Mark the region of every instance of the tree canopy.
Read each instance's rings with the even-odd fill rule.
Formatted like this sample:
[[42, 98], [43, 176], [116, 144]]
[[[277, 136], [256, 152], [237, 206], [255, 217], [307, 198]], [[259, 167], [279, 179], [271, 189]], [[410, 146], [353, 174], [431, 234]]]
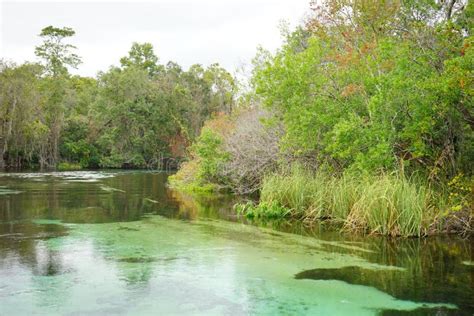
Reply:
[[55, 168], [61, 163], [91, 167], [156, 167], [163, 167], [164, 162], [176, 166], [172, 161], [185, 155], [187, 147], [199, 133], [204, 121], [214, 113], [222, 111], [231, 111], [234, 91], [234, 79], [228, 72], [217, 64], [206, 67], [196, 64], [185, 70], [176, 63], [161, 64], [150, 43], [133, 43], [128, 55], [120, 59], [120, 67], [111, 67], [107, 72], [100, 72], [96, 78], [73, 76], [69, 73], [69, 68], [76, 68], [81, 62], [81, 58], [75, 53], [76, 47], [65, 42], [76, 34], [70, 27], [60, 28], [49, 26], [41, 31], [40, 36], [44, 42], [34, 50], [42, 63], [18, 65], [2, 61], [0, 65], [1, 106], [0, 111], [0, 167], [30, 167]]

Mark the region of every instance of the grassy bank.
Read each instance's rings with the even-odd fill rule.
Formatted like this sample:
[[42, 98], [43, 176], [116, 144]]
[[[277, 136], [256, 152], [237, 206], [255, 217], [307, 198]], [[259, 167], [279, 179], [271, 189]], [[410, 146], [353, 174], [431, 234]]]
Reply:
[[[309, 172], [301, 168], [294, 168], [288, 172], [267, 176], [264, 180], [261, 192], [260, 202], [256, 204], [250, 203], [237, 206], [238, 210], [250, 218], [254, 217], [263, 218], [294, 218], [302, 220], [309, 224], [319, 221], [330, 221], [339, 225], [346, 230], [394, 236], [422, 236], [443, 231], [457, 229], [464, 233], [471, 231], [472, 211], [467, 203], [455, 204], [446, 190], [432, 188], [423, 180], [416, 178], [409, 178], [395, 174], [383, 174], [375, 176], [363, 176], [345, 175], [336, 177], [324, 172]], [[453, 223], [453, 218], [459, 220]]]

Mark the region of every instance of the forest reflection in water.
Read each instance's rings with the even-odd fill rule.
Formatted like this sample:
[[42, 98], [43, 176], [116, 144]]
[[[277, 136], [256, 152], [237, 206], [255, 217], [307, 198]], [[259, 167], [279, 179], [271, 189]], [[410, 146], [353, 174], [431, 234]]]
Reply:
[[[455, 315], [471, 315], [474, 310], [472, 299], [474, 284], [473, 245], [471, 241], [447, 237], [420, 239], [395, 239], [349, 235], [317, 228], [309, 229], [297, 223], [261, 223], [256, 227], [247, 223], [234, 212], [232, 206], [236, 201], [233, 196], [196, 197], [166, 188], [167, 173], [125, 172], [100, 172], [0, 175], [0, 184], [5, 192], [0, 198], [0, 310], [11, 311], [15, 302], [31, 299], [24, 307], [38, 310], [37, 299], [42, 298], [40, 313], [80, 311], [82, 307], [76, 306], [71, 311], [58, 306], [61, 296], [78, 291], [83, 294], [98, 284], [97, 273], [109, 282], [92, 291], [101, 305], [89, 307], [95, 311], [114, 311], [101, 309], [103, 305], [120, 305], [119, 312], [151, 311], [148, 300], [139, 310], [128, 310], [118, 302], [126, 293], [131, 300], [145, 290], [151, 295], [167, 297], [170, 305], [162, 306], [162, 311], [207, 313], [229, 311], [234, 314], [276, 312], [316, 312], [331, 306], [335, 315], [352, 310], [363, 310], [368, 314], [408, 312], [421, 315], [437, 312]], [[364, 302], [364, 298], [350, 297], [354, 286], [362, 286], [361, 295], [374, 295], [374, 302]], [[318, 302], [314, 295], [332, 295], [327, 303]], [[191, 289], [206, 291], [202, 302]], [[158, 289], [158, 283], [172, 288], [171, 294]], [[184, 306], [179, 303], [183, 293], [189, 295]], [[102, 297], [108, 290], [113, 298]], [[341, 306], [352, 300], [353, 306]], [[173, 298], [180, 307], [175, 309]], [[299, 301], [300, 307], [290, 305]], [[449, 304], [438, 306], [427, 303]]]

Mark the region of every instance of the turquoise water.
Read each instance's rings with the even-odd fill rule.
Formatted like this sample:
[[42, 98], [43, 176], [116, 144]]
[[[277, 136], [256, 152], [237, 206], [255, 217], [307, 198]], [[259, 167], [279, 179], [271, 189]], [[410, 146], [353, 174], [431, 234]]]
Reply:
[[0, 174], [0, 315], [178, 315], [396, 315], [400, 314], [429, 315], [473, 315], [473, 296], [474, 274], [471, 241], [452, 238], [391, 240], [375, 237], [344, 236], [336, 232], [313, 231], [293, 225], [280, 226], [276, 229], [248, 224], [233, 213], [232, 206], [235, 201], [232, 197], [196, 198], [165, 188], [167, 174], [147, 172], [67, 172], [63, 173], [34, 173]]

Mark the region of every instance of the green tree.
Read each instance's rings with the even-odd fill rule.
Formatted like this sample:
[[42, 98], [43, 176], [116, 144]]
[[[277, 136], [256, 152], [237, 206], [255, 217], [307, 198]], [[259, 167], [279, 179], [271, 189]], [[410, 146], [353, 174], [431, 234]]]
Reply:
[[149, 76], [153, 76], [157, 74], [164, 69], [158, 64], [159, 58], [155, 55], [154, 50], [152, 44], [148, 43], [141, 43], [134, 42], [127, 56], [120, 59], [121, 66], [125, 68], [132, 66], [140, 68], [148, 72]]
[[77, 48], [73, 45], [64, 43], [64, 40], [75, 35], [75, 31], [71, 28], [67, 27], [59, 28], [51, 26], [43, 28], [39, 36], [43, 38], [43, 44], [35, 48], [35, 54], [43, 60], [47, 73], [52, 76], [59, 76], [67, 73], [67, 65], [75, 69], [81, 62], [81, 58], [73, 52]]
[[74, 76], [70, 78], [70, 84], [68, 100], [65, 104], [65, 118], [59, 146], [61, 159], [73, 163], [79, 163], [83, 167], [98, 167], [100, 159], [96, 142], [97, 137], [96, 118], [91, 115], [91, 108], [96, 99], [98, 91], [98, 84], [96, 79], [84, 77]]
[[101, 165], [111, 167], [131, 166], [136, 167], [144, 167], [160, 158], [160, 156], [168, 154], [168, 141], [174, 131], [173, 121], [170, 114], [166, 97], [150, 79], [147, 72], [143, 69], [135, 67], [128, 67], [125, 69], [113, 68], [108, 72], [100, 75], [99, 80], [100, 87], [98, 97], [94, 108], [94, 112], [99, 128], [97, 141], [102, 153]]
[[284, 122], [287, 132], [282, 144], [287, 152], [297, 156], [313, 156], [320, 163], [328, 163], [341, 172], [347, 169], [362, 171], [405, 169], [410, 171], [421, 170], [433, 177], [452, 174], [460, 170], [472, 172], [472, 164], [465, 163], [466, 156], [472, 158], [472, 131], [470, 127], [473, 115], [472, 94], [472, 40], [464, 30], [471, 29], [466, 22], [462, 1], [449, 1], [441, 3], [427, 0], [399, 1], [339, 1], [326, 1], [314, 8], [315, 13], [305, 29], [298, 29], [286, 39], [286, 43], [274, 56], [262, 55], [257, 65], [253, 81], [257, 92], [267, 106], [273, 109]]
[[59, 152], [59, 144], [65, 118], [66, 102], [74, 102], [67, 98], [70, 94], [69, 78], [68, 67], [76, 68], [81, 62], [80, 57], [73, 52], [76, 48], [74, 45], [64, 43], [65, 39], [71, 37], [75, 34], [74, 30], [68, 27], [58, 28], [52, 26], [48, 26], [41, 31], [40, 35], [43, 39], [42, 45], [36, 47], [35, 51], [36, 55], [42, 59], [46, 75], [41, 82], [40, 88], [42, 93], [42, 99], [41, 103], [43, 115], [42, 119], [42, 123], [48, 127], [49, 131], [47, 142], [41, 144], [41, 148], [39, 156], [40, 164], [42, 168], [55, 168], [60, 159]]
[[39, 144], [44, 140], [48, 130], [47, 126], [41, 123], [41, 118], [39, 82], [41, 71], [41, 67], [36, 64], [25, 64], [19, 66], [0, 61], [0, 170], [8, 166], [18, 168], [25, 166], [31, 163], [37, 158]]
[[234, 79], [232, 75], [218, 64], [216, 63], [210, 65], [206, 70], [204, 74], [204, 79], [210, 87], [212, 94], [211, 106], [212, 112], [216, 112], [221, 111], [226, 113], [231, 114], [233, 110], [234, 101], [234, 97], [236, 90], [236, 84]]

